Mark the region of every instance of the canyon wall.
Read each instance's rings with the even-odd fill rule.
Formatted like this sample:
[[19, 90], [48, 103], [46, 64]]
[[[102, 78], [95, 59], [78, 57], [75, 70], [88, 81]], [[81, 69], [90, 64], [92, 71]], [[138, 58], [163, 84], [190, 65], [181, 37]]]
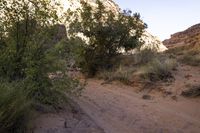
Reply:
[[194, 25], [184, 31], [173, 34], [170, 39], [167, 39], [163, 41], [163, 44], [169, 48], [171, 48], [183, 46], [189, 45], [193, 46], [196, 45], [200, 45], [200, 24], [195, 24], [197, 25]]

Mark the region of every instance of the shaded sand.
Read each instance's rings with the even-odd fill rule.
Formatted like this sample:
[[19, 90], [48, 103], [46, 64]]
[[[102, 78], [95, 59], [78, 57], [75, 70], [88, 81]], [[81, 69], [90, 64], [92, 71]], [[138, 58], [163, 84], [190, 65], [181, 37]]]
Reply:
[[57, 113], [48, 113], [40, 114], [34, 121], [34, 123], [32, 129], [31, 128], [29, 132], [32, 133], [104, 133], [103, 129], [102, 129], [96, 125], [94, 121], [91, 120], [89, 116], [81, 111], [81, 109], [77, 108], [72, 111], [71, 110], [67, 110]]

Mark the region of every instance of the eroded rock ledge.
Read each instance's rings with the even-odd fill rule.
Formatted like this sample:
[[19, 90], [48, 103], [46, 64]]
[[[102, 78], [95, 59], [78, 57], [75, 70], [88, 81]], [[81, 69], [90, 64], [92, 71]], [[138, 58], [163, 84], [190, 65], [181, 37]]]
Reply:
[[173, 34], [170, 39], [167, 39], [163, 41], [163, 44], [169, 48], [180, 47], [178, 46], [192, 45], [192, 46], [196, 45], [200, 45], [200, 23], [195, 25], [194, 25], [184, 31]]

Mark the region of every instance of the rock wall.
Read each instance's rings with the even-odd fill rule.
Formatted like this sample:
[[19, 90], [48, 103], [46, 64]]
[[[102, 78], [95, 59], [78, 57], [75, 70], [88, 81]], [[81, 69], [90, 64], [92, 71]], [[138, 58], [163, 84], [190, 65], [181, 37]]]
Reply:
[[169, 48], [179, 47], [181, 46], [192, 45], [192, 46], [196, 45], [200, 45], [200, 24], [195, 24], [197, 25], [192, 26], [184, 31], [176, 33], [172, 35], [171, 34], [171, 38], [163, 41], [163, 44]]
[[148, 48], [146, 49], [152, 49], [157, 51], [158, 52], [162, 52], [167, 50], [167, 47], [163, 45], [163, 44], [159, 39], [158, 37], [152, 35], [146, 31], [145, 31], [142, 36], [141, 38], [144, 42], [145, 43], [141, 46], [141, 50]]

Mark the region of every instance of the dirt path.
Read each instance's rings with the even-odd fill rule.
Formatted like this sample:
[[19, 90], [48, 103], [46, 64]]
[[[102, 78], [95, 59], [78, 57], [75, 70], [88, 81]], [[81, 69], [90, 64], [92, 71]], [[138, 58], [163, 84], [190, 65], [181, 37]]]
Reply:
[[[181, 97], [180, 95], [183, 90], [186, 89], [188, 84], [194, 85], [198, 85], [200, 80], [200, 67], [193, 67], [185, 65], [179, 65], [178, 69], [173, 74], [176, 80], [169, 84], [163, 84], [152, 86], [146, 86], [147, 88], [138, 94], [139, 86], [135, 87], [126, 86], [116, 82], [111, 84], [102, 84], [103, 81], [93, 79], [87, 80], [87, 85], [80, 98], [74, 98], [75, 102], [81, 107], [73, 111], [70, 110], [57, 113], [40, 114], [42, 115], [36, 119], [35, 124], [32, 131], [35, 133], [200, 133], [200, 99], [198, 98], [194, 99]], [[150, 100], [142, 99], [143, 95], [148, 93], [151, 95]], [[149, 93], [148, 88], [153, 88], [153, 90]], [[171, 93], [164, 94], [165, 91]]]
[[185, 86], [196, 85], [200, 85], [200, 67], [196, 67], [183, 64], [179, 64], [179, 65], [176, 72], [175, 70], [173, 73], [173, 75], [175, 79], [175, 81], [168, 86], [165, 86], [164, 89], [172, 92], [175, 94], [180, 95], [182, 91], [187, 89], [188, 87]]
[[76, 103], [73, 103], [73, 106], [71, 106], [67, 105], [66, 109], [62, 110], [58, 112], [46, 113], [45, 112], [43, 113], [38, 114], [34, 120], [32, 124], [31, 122], [32, 128], [31, 126], [27, 132], [28, 133], [104, 133], [103, 129], [102, 129], [93, 121], [91, 119], [88, 115], [84, 113]]
[[178, 101], [172, 100], [173, 99], [159, 97], [152, 100], [146, 100], [142, 99], [142, 95], [135, 92], [133, 87], [129, 87], [116, 83], [110, 84], [106, 84], [102, 85], [102, 81], [96, 80], [88, 80], [88, 84], [82, 96], [76, 101], [80, 106], [91, 118], [99, 127], [103, 129], [105, 133], [170, 133], [199, 133], [200, 129], [200, 101], [197, 99], [185, 99], [181, 97], [178, 98]]

